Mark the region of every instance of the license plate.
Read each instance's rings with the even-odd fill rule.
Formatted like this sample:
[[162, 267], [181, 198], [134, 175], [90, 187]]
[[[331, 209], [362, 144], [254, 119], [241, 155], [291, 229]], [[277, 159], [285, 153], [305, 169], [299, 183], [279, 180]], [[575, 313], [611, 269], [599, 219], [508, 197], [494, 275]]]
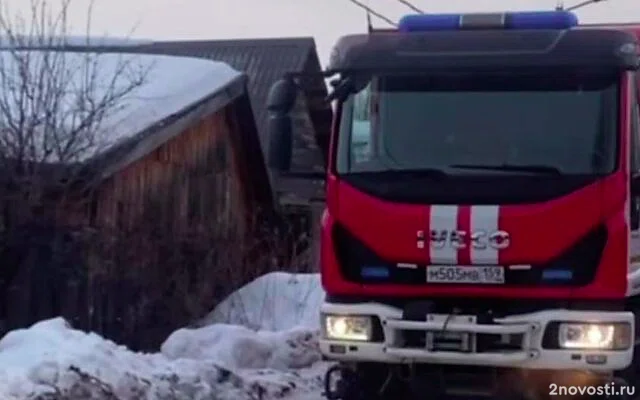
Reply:
[[427, 266], [427, 283], [443, 283], [466, 284], [504, 284], [504, 266]]

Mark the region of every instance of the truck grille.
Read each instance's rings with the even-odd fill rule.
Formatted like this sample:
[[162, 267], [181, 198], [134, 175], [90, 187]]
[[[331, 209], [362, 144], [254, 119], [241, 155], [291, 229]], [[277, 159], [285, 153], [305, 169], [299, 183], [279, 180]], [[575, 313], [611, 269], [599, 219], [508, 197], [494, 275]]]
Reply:
[[[596, 274], [607, 240], [607, 232], [605, 226], [599, 226], [581, 239], [561, 255], [543, 264], [534, 265], [529, 269], [505, 269], [505, 284], [500, 286], [524, 286], [534, 285], [574, 287], [585, 286], [592, 282]], [[396, 263], [381, 258], [340, 225], [335, 225], [333, 232], [334, 249], [344, 277], [347, 281], [372, 285], [397, 284], [426, 286], [426, 265], [418, 265], [413, 268], [398, 268]], [[543, 281], [543, 275], [545, 270], [557, 270], [570, 271], [570, 279]], [[385, 275], [365, 274], [363, 269], [373, 266], [381, 267], [386, 271]], [[444, 285], [430, 283], [427, 285]]]
[[445, 351], [483, 353], [517, 351], [522, 351], [524, 344], [524, 334], [507, 334], [503, 335], [495, 334], [473, 333], [466, 333], [465, 336], [455, 334], [451, 332], [434, 332], [428, 333], [424, 331], [414, 330], [399, 330], [400, 340], [397, 347], [406, 348], [410, 348], [427, 349], [433, 351]]
[[481, 323], [477, 316], [461, 315], [427, 314], [425, 319], [421, 321], [403, 318], [399, 319], [389, 319], [385, 321], [385, 331], [387, 352], [398, 356], [413, 354], [446, 354], [450, 357], [459, 358], [471, 357], [475, 358], [485, 356], [500, 359], [510, 359], [525, 360], [531, 358], [531, 335], [540, 329], [537, 325], [524, 322], [508, 324], [494, 323]]

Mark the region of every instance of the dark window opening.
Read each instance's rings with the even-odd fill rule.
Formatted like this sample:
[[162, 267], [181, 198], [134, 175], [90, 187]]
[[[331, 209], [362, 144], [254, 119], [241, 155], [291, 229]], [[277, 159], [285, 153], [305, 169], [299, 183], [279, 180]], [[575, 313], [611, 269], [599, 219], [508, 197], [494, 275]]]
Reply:
[[97, 194], [91, 192], [90, 196], [90, 200], [88, 206], [88, 215], [89, 225], [93, 227], [97, 225], [98, 211], [98, 201]]
[[116, 205], [116, 226], [118, 230], [120, 230], [125, 229], [126, 225], [125, 216], [125, 206], [123, 202], [122, 201], [118, 201]]

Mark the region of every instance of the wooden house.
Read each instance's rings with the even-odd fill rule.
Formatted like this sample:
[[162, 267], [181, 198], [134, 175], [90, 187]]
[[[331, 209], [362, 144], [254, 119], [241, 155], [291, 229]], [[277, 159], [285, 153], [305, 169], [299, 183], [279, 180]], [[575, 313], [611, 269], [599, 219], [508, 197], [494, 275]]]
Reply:
[[[328, 93], [325, 81], [317, 74], [322, 70], [319, 60], [314, 39], [310, 37], [286, 38], [179, 41], [167, 41], [138, 46], [131, 46], [121, 50], [153, 54], [163, 54], [198, 57], [224, 62], [248, 76], [248, 88], [263, 154], [267, 155], [268, 139], [267, 124], [268, 116], [266, 102], [271, 85], [289, 71], [317, 75], [304, 80], [304, 92], [298, 96], [294, 114], [294, 142], [292, 170], [298, 172], [326, 172], [332, 113], [331, 107], [324, 101]], [[280, 213], [286, 217], [293, 241], [297, 242], [298, 235], [307, 239], [293, 244], [289, 252], [295, 254], [303, 250], [313, 255], [317, 253], [312, 246], [317, 242], [318, 226], [324, 205], [324, 181], [281, 177], [271, 173], [269, 177], [275, 201]], [[315, 268], [315, 261], [311, 258], [305, 258], [309, 261], [300, 269]]]
[[[226, 293], [215, 293], [218, 289], [226, 291], [243, 282], [228, 282], [210, 270], [198, 270], [202, 262], [210, 266], [230, 260], [210, 260], [221, 255], [210, 249], [233, 249], [237, 253], [244, 253], [243, 241], [252, 241], [264, 219], [270, 219], [274, 212], [273, 192], [263, 155], [249, 95], [247, 75], [222, 62], [185, 57], [138, 54], [124, 54], [101, 51], [93, 54], [92, 63], [127, 58], [150, 67], [143, 83], [115, 106], [115, 117], [103, 122], [108, 142], [72, 163], [84, 172], [74, 177], [70, 198], [62, 207], [43, 206], [39, 210], [52, 217], [19, 220], [21, 203], [6, 190], [0, 193], [5, 217], [0, 226], [0, 255], [3, 267], [4, 317], [7, 328], [22, 327], [37, 320], [63, 314], [82, 328], [92, 329], [136, 348], [153, 348], [170, 331], [187, 323]], [[59, 257], [52, 243], [68, 243], [78, 236], [89, 235], [88, 245]], [[189, 313], [184, 303], [202, 301], [202, 309]], [[76, 49], [60, 52], [68, 59], [83, 53]], [[200, 254], [198, 261], [185, 261], [188, 254]], [[186, 299], [185, 294], [191, 291], [201, 299]], [[183, 275], [179, 284], [171, 274]]]

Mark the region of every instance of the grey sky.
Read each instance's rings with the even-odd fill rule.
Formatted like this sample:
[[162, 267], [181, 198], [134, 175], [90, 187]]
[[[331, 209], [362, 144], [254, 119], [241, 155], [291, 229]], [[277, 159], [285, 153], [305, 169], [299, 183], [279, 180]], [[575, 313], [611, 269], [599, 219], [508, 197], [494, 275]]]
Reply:
[[[96, 0], [93, 16], [93, 33], [117, 36], [129, 35], [135, 26], [133, 36], [157, 39], [210, 39], [297, 36], [315, 36], [322, 63], [326, 62], [334, 41], [341, 35], [366, 31], [365, 13], [347, 0]], [[429, 12], [442, 12], [552, 9], [556, 4], [556, 0], [412, 0], [413, 4]], [[602, 3], [591, 5], [578, 12], [583, 22], [640, 22], [640, 0], [608, 0]], [[359, 0], [396, 21], [411, 10], [396, 0]], [[73, 0], [71, 22], [81, 33], [87, 17], [86, 6], [88, 0]], [[3, 4], [8, 4], [13, 12], [28, 7], [28, 0], [4, 0]], [[580, 0], [565, 0], [566, 5], [577, 4]], [[373, 20], [376, 25], [383, 26], [384, 22]]]

